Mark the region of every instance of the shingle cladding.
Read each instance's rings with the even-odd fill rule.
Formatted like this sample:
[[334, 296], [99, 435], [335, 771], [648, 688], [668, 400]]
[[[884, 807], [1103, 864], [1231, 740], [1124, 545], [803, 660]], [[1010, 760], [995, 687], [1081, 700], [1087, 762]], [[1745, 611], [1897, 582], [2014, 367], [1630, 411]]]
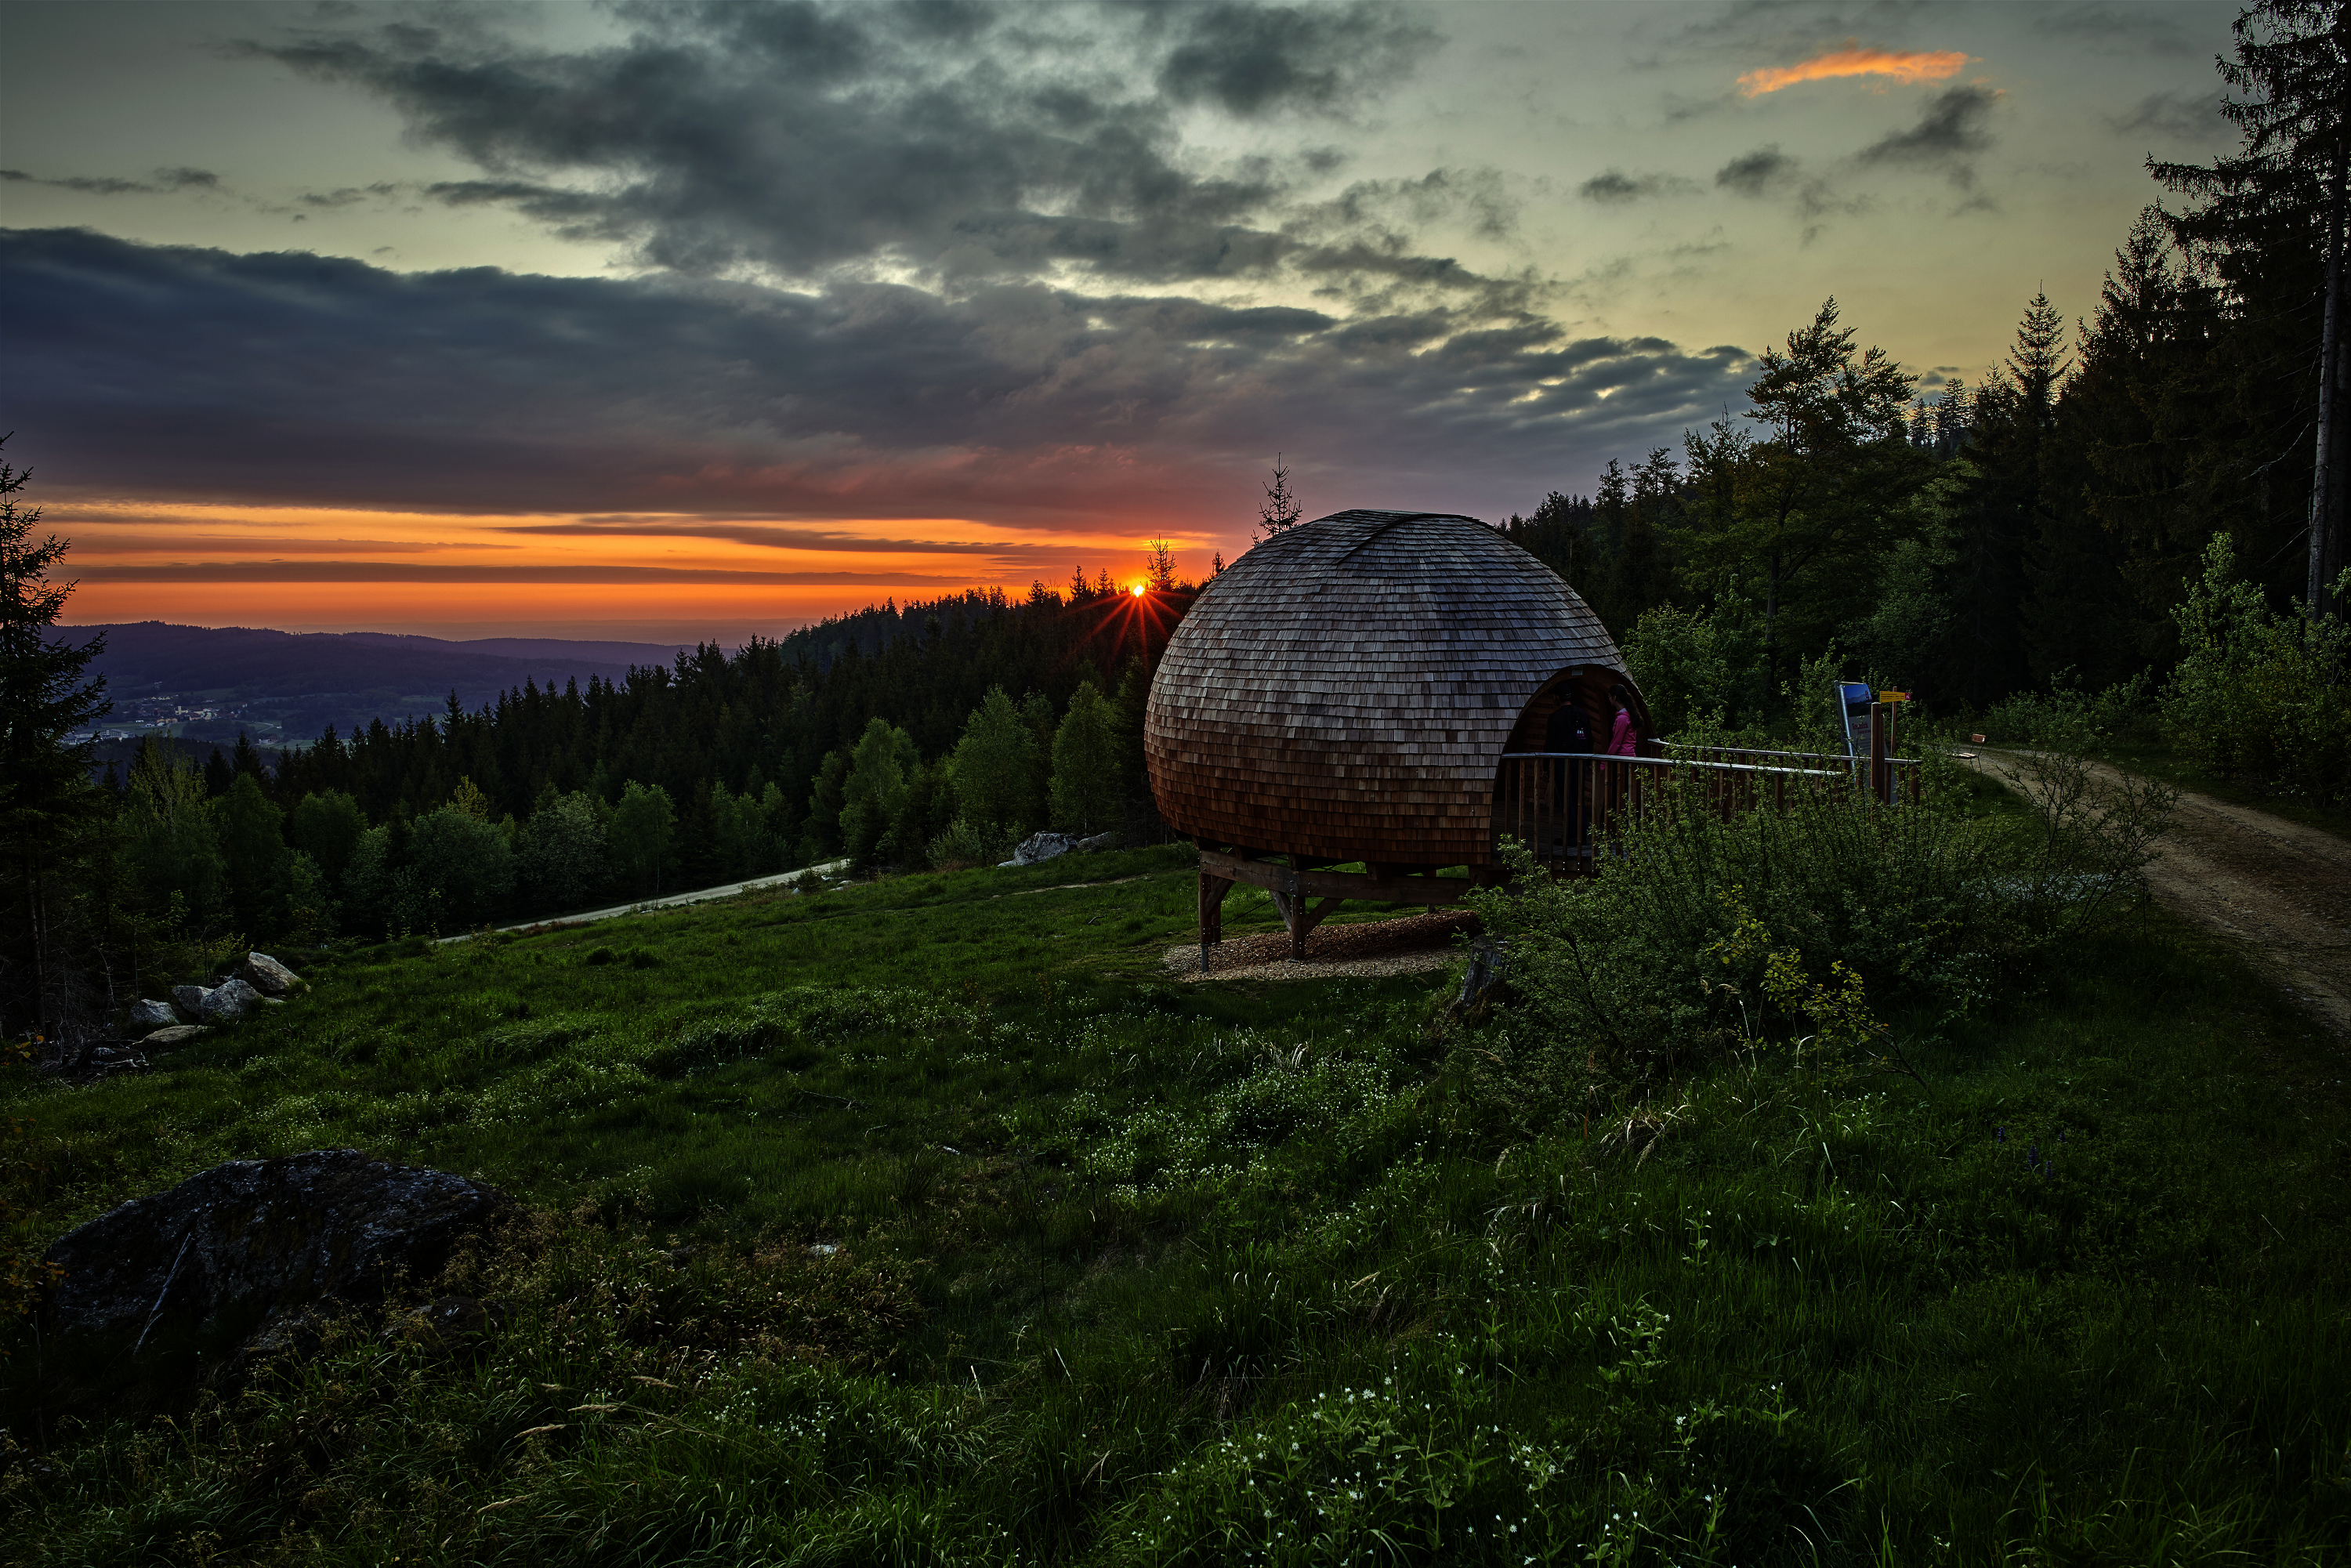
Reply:
[[1575, 665], [1623, 669], [1618, 649], [1590, 609], [1551, 570], [1480, 522], [1455, 515], [1353, 510], [1309, 522], [1256, 546], [1206, 587], [1167, 645], [1152, 688], [1144, 737], [1149, 778], [1161, 815], [1180, 831], [1206, 841], [1311, 857], [1441, 866], [1488, 863], [1492, 852], [1491, 792], [1497, 760], [1527, 703], [1555, 675]]

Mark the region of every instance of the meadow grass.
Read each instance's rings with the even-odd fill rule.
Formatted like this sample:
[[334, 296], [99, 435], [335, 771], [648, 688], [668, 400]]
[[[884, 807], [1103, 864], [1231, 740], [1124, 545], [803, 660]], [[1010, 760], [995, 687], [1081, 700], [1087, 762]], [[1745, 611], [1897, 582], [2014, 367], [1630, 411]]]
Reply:
[[[1508, 1134], [1479, 1113], [1480, 1029], [1442, 1018], [1449, 977], [1186, 985], [1158, 973], [1159, 954], [1193, 930], [1190, 855], [1161, 849], [741, 901], [526, 936], [313, 955], [311, 993], [126, 1078], [78, 1088], [9, 1070], [22, 1226], [37, 1240], [223, 1159], [340, 1145], [490, 1178], [525, 1201], [514, 1222], [381, 1314], [329, 1322], [317, 1352], [223, 1379], [221, 1339], [183, 1335], [126, 1364], [10, 1331], [0, 1530], [10, 1562], [84, 1563], [2335, 1563], [2351, 1552], [2351, 1133], [2343, 1053], [2225, 950], [2153, 911], [1973, 1016], [1894, 1018], [1917, 1076], [1823, 1077], [1767, 1049]], [[423, 1331], [398, 1309], [447, 1291], [495, 1302], [504, 1321], [461, 1343]], [[1236, 899], [1228, 929], [1272, 928], [1271, 912]]]

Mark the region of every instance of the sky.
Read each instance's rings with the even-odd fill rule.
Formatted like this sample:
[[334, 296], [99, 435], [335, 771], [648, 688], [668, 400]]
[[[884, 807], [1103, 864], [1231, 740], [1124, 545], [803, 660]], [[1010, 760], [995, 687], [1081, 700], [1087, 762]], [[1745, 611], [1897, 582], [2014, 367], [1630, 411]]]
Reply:
[[1189, 576], [1246, 549], [1277, 456], [1311, 517], [1355, 506], [1504, 517], [1741, 410], [1758, 355], [1835, 298], [1843, 323], [1934, 388], [1995, 365], [2035, 292], [2082, 319], [2151, 185], [2146, 158], [2204, 159], [2233, 144], [2216, 110], [2234, 4], [1573, 4], [905, 3], [349, 4], [11, 0], [0, 8], [0, 424], [78, 583], [67, 620], [737, 642], [880, 601], [1141, 570], [1147, 539], [1166, 539]]

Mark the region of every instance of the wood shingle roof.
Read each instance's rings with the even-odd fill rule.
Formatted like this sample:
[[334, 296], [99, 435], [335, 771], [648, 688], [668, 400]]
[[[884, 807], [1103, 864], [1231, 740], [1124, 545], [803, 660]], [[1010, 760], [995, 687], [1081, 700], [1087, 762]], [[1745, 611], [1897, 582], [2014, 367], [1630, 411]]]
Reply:
[[1426, 865], [1485, 864], [1492, 856], [1491, 792], [1498, 758], [1531, 698], [1569, 668], [1622, 671], [1623, 658], [1598, 618], [1549, 568], [1476, 519], [1452, 515], [1353, 510], [1304, 524], [1256, 546], [1205, 588], [1169, 643], [1153, 685], [1144, 737], [1150, 780], [1161, 814], [1179, 831], [1204, 841], [1323, 859]]

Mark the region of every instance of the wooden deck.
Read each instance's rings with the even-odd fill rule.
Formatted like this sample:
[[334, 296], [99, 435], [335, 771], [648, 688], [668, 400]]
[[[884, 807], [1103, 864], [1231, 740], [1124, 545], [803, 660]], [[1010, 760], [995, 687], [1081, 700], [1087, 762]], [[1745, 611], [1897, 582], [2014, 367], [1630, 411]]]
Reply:
[[[1524, 844], [1554, 876], [1592, 875], [1610, 842], [1642, 815], [1694, 801], [1724, 817], [1762, 809], [1783, 813], [1792, 801], [1823, 792], [1858, 792], [1888, 804], [1917, 803], [1920, 791], [1919, 761], [1878, 752], [1868, 757], [1711, 747], [1666, 747], [1667, 755], [1632, 758], [1583, 753], [1510, 752], [1498, 758], [1491, 796], [1491, 843], [1497, 852], [1506, 837]], [[1369, 863], [1362, 872], [1338, 872], [1332, 861], [1203, 848], [1200, 857], [1198, 904], [1202, 969], [1211, 967], [1211, 948], [1221, 940], [1221, 903], [1242, 883], [1267, 890], [1290, 934], [1291, 956], [1301, 956], [1308, 935], [1346, 899], [1417, 904], [1432, 909], [1458, 903], [1473, 889], [1495, 884], [1507, 873], [1496, 852], [1480, 863], [1453, 868]]]

